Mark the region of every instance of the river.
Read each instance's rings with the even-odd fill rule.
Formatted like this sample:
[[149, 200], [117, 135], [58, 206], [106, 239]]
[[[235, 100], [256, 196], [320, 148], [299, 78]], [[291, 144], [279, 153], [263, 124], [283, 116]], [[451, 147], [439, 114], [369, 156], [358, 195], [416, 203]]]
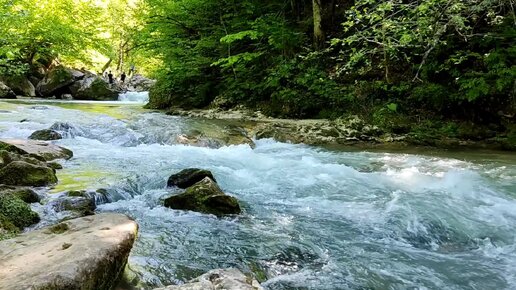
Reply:
[[[214, 268], [236, 267], [245, 272], [253, 272], [267, 289], [516, 289], [516, 154], [499, 152], [451, 152], [419, 150], [400, 152], [369, 152], [339, 148], [328, 148], [280, 143], [270, 139], [257, 140], [255, 150], [246, 145], [229, 146], [215, 149], [177, 144], [176, 136], [195, 125], [200, 128], [211, 121], [170, 116], [142, 109], [142, 95], [131, 95], [118, 102], [66, 102], [34, 100], [0, 102], [0, 138], [27, 138], [33, 131], [48, 128], [56, 122], [68, 123], [60, 128], [65, 138], [54, 143], [73, 150], [74, 158], [62, 163], [65, 169], [58, 171], [59, 184], [53, 188], [38, 190], [49, 200], [65, 190], [107, 188], [110, 202], [98, 205], [98, 212], [122, 212], [134, 218], [140, 226], [139, 236], [129, 259], [130, 266], [146, 287], [181, 283]], [[171, 210], [161, 206], [161, 199], [177, 191], [166, 188], [166, 179], [173, 173], [188, 167], [206, 168], [213, 172], [223, 190], [239, 200], [243, 209], [242, 216], [221, 218], [192, 212]], [[44, 205], [34, 206], [43, 218], [40, 227], [56, 221], [60, 216]]]

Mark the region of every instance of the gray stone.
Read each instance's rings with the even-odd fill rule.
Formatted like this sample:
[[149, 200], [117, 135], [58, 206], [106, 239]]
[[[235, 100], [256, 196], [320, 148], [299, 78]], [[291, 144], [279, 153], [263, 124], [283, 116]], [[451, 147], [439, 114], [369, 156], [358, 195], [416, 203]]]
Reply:
[[42, 140], [46, 141], [53, 140], [57, 140], [62, 139], [62, 138], [61, 134], [55, 131], [48, 129], [44, 129], [46, 130], [39, 130], [32, 133], [29, 137], [29, 139], [38, 140]]
[[190, 169], [185, 169], [181, 171], [170, 176], [167, 182], [167, 186], [171, 187], [176, 186], [180, 188], [185, 189], [193, 185], [202, 180], [206, 177], [208, 177], [214, 181], [216, 181], [211, 172], [207, 170], [200, 169], [194, 168], [188, 168]]
[[107, 213], [67, 221], [57, 225], [26, 233], [12, 239], [0, 241], [0, 289], [79, 289], [84, 290], [113, 289], [121, 275], [137, 234], [138, 226], [134, 221], [122, 214]]
[[151, 79], [146, 78], [141, 75], [137, 74], [136, 74], [129, 78], [129, 79], [127, 83], [126, 82], [126, 87], [128, 91], [132, 91], [141, 92], [148, 91], [155, 85], [156, 81]]
[[6, 84], [15, 94], [27, 97], [35, 97], [36, 95], [36, 91], [34, 85], [30, 82], [28, 78], [22, 75], [23, 76], [6, 76], [0, 77], [0, 80]]
[[241, 209], [236, 198], [225, 194], [211, 178], [207, 177], [201, 181], [190, 187], [183, 193], [169, 197], [164, 200], [164, 206], [174, 209], [195, 211], [203, 213], [213, 214], [219, 216], [230, 214], [240, 214]]
[[154, 289], [156, 290], [228, 290], [264, 290], [255, 278], [247, 276], [237, 269], [230, 268], [228, 269], [218, 269], [212, 270], [202, 275], [183, 285], [176, 285], [159, 288]]
[[101, 78], [95, 75], [89, 75], [83, 79], [74, 83], [70, 88], [74, 99], [83, 100], [96, 100], [100, 101], [117, 100], [120, 92], [111, 86], [105, 81]]
[[33, 154], [34, 157], [39, 156], [46, 161], [51, 161], [57, 159], [69, 159], [73, 157], [73, 152], [68, 149], [49, 143], [42, 141], [33, 140], [11, 139], [0, 139], [0, 150], [5, 150], [19, 154]]
[[45, 76], [38, 84], [36, 89], [37, 89], [38, 94], [44, 97], [50, 97], [59, 90], [63, 88], [68, 87], [76, 81], [84, 78], [84, 73], [79, 71], [63, 67], [64, 66], [58, 66], [49, 71]]
[[0, 82], [0, 99], [16, 99], [16, 95], [12, 90], [12, 89], [2, 82]]

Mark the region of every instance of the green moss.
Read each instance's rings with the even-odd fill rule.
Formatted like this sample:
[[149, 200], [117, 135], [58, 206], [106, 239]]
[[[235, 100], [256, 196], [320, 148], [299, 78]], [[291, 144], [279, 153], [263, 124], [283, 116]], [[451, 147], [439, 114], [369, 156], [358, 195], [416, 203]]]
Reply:
[[84, 197], [88, 198], [88, 196], [86, 192], [87, 191], [81, 190], [72, 190], [67, 193], [67, 196], [72, 197]]
[[165, 206], [170, 208], [177, 209], [189, 210], [221, 216], [227, 214], [239, 214], [241, 210], [237, 200], [233, 197], [224, 194], [216, 184], [208, 178], [205, 179], [186, 189], [184, 193], [167, 198], [164, 202]]
[[15, 236], [19, 233], [19, 230], [7, 217], [2, 214], [0, 214], [0, 241], [2, 240], [11, 238]]
[[39, 215], [30, 208], [30, 206], [19, 198], [11, 194], [8, 194], [0, 196], [0, 215], [2, 215], [15, 226], [20, 229], [31, 225], [36, 223], [40, 221]]
[[34, 186], [44, 186], [57, 183], [57, 178], [54, 172], [51, 168], [33, 165], [25, 162], [16, 161], [12, 162], [0, 170], [0, 182], [7, 185]]
[[20, 189], [16, 189], [9, 193], [15, 196], [23, 201], [27, 203], [35, 203], [40, 201], [40, 197], [38, 196], [36, 192], [35, 192], [31, 189], [27, 188], [24, 188]]
[[4, 150], [10, 152], [18, 154], [27, 154], [27, 152], [13, 145], [0, 141], [0, 150]]
[[63, 169], [63, 166], [60, 164], [56, 162], [50, 162], [46, 164], [48, 165], [47, 166], [53, 169], [58, 170]]

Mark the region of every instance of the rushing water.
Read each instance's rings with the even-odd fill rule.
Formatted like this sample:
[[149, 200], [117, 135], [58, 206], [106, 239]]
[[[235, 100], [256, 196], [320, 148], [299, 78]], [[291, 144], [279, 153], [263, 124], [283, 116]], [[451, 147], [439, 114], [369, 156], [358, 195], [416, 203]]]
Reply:
[[[125, 213], [136, 219], [140, 226], [139, 236], [130, 258], [130, 266], [147, 286], [181, 283], [213, 268], [234, 267], [255, 275], [267, 289], [516, 289], [516, 157], [508, 153], [446, 153], [426, 155], [422, 152], [411, 154], [349, 151], [279, 143], [272, 140], [258, 140], [254, 150], [245, 144], [214, 149], [180, 145], [175, 142], [176, 135], [203, 122], [144, 111], [139, 104], [101, 103], [2, 102], [0, 106], [0, 138], [26, 138], [35, 130], [47, 128], [58, 122], [56, 126], [66, 138], [55, 143], [73, 150], [74, 158], [63, 163], [64, 169], [57, 172], [61, 183], [49, 191], [49, 197], [65, 190], [107, 188], [112, 202], [98, 205], [98, 212], [113, 211]], [[223, 190], [239, 199], [244, 211], [241, 216], [221, 218], [197, 213], [167, 209], [160, 205], [160, 200], [175, 191], [166, 187], [166, 179], [171, 174], [187, 167], [207, 168], [213, 172]], [[43, 216], [42, 226], [59, 218], [49, 208], [41, 206], [36, 208]], [[128, 96], [125, 101], [137, 100], [136, 96]]]

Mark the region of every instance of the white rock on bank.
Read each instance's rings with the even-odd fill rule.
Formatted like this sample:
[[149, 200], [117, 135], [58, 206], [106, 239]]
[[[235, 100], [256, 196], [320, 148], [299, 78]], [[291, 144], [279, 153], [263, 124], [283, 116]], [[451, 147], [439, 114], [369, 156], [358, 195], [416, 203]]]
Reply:
[[80, 289], [84, 290], [111, 289], [121, 275], [136, 237], [138, 226], [134, 221], [122, 214], [107, 213], [66, 221], [60, 224], [39, 230], [26, 233], [9, 240], [0, 241], [0, 289]]

